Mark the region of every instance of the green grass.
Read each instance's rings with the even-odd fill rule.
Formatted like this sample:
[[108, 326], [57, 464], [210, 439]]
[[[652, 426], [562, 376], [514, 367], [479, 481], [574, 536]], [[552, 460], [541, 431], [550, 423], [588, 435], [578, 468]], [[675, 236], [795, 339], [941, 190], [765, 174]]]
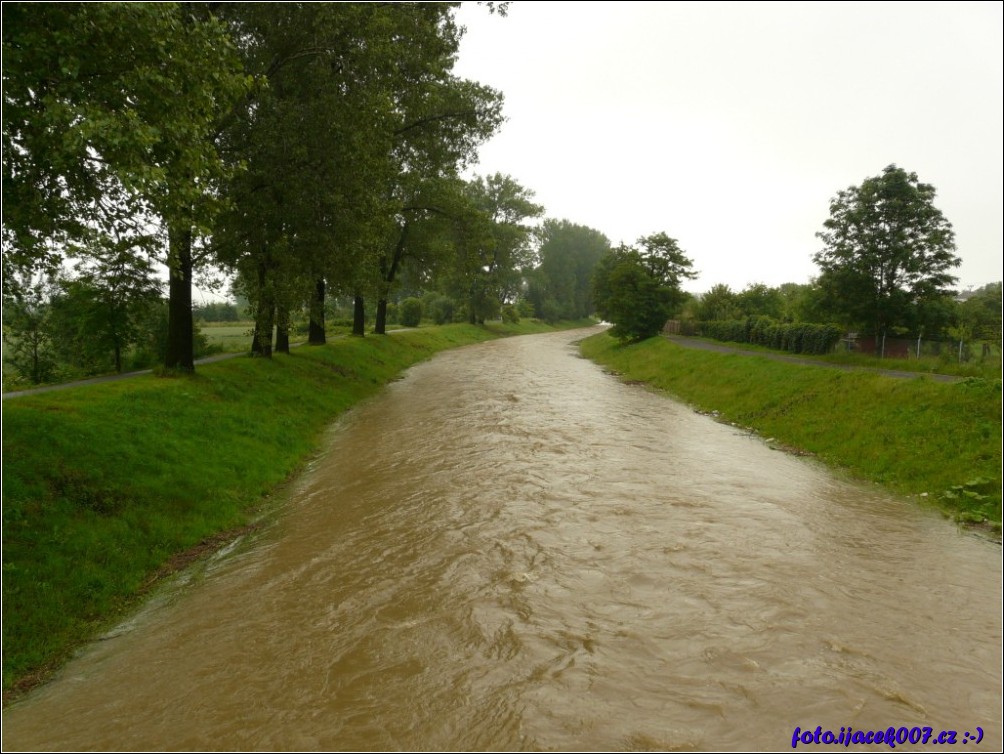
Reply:
[[316, 449], [321, 431], [336, 415], [375, 391], [407, 367], [441, 350], [506, 335], [556, 329], [531, 320], [515, 325], [449, 325], [378, 337], [337, 339], [325, 347], [302, 347], [270, 360], [239, 358], [200, 367], [195, 375], [171, 378], [147, 376], [6, 401], [3, 412], [3, 674], [5, 690], [31, 686], [64, 660], [73, 649], [132, 606], [168, 560], [221, 533], [243, 528], [262, 514], [264, 500]]
[[202, 323], [200, 325], [200, 331], [207, 339], [210, 349], [217, 349], [221, 352], [228, 353], [246, 353], [250, 351], [252, 334], [254, 326], [253, 322]]
[[627, 376], [666, 391], [704, 412], [719, 411], [721, 417], [793, 448], [807, 451], [833, 466], [905, 494], [924, 496], [963, 521], [985, 522], [1000, 532], [1001, 512], [1001, 380], [998, 372], [995, 379], [972, 378], [948, 385], [924, 378], [899, 379], [866, 372], [838, 370], [780, 362], [761, 357], [686, 349], [659, 337], [624, 347], [606, 333], [586, 338], [581, 347], [584, 355]]

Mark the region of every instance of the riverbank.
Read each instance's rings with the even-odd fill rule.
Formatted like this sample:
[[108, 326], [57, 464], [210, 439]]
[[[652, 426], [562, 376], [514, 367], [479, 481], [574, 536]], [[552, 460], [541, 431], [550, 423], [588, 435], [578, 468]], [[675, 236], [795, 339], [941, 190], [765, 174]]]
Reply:
[[583, 355], [629, 378], [664, 390], [702, 412], [756, 431], [778, 448], [815, 456], [828, 465], [939, 507], [959, 521], [984, 526], [1001, 537], [1001, 381], [972, 378], [949, 384], [925, 378], [895, 379], [868, 372], [838, 370], [773, 361], [763, 357], [689, 350], [659, 337], [626, 346], [604, 333], [581, 342]]
[[227, 539], [221, 533], [246, 531], [269, 508], [269, 495], [316, 450], [322, 430], [343, 411], [372, 394], [410, 366], [442, 350], [498, 337], [558, 330], [533, 320], [514, 325], [454, 325], [405, 331], [381, 337], [339, 339], [323, 347], [304, 347], [269, 360], [238, 358], [199, 367], [194, 376], [161, 378], [150, 375], [20, 398], [4, 405], [3, 458], [3, 675], [5, 696], [43, 681], [78, 646], [132, 608], [149, 587], [192, 552], [210, 549]]

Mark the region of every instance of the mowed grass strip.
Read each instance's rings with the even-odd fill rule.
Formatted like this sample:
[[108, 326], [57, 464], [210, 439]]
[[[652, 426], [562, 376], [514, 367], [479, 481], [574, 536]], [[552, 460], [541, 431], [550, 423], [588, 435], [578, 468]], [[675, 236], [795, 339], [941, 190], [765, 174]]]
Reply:
[[725, 419], [813, 455], [860, 478], [877, 482], [903, 494], [925, 496], [961, 521], [986, 522], [999, 533], [1001, 517], [1001, 380], [975, 378], [947, 384], [923, 378], [899, 379], [873, 373], [788, 364], [760, 357], [686, 349], [659, 337], [626, 346], [604, 333], [582, 341], [582, 354], [633, 380], [646, 382], [705, 412], [716, 411]]
[[164, 378], [149, 376], [6, 401], [3, 410], [3, 689], [33, 685], [66, 658], [73, 649], [131, 606], [169, 559], [230, 530], [240, 530], [260, 515], [262, 498], [290, 476], [317, 446], [321, 432], [340, 412], [373, 393], [403, 370], [441, 350], [505, 335], [555, 330], [539, 322], [525, 321], [517, 325], [453, 325], [364, 338], [341, 338], [323, 347], [301, 347], [271, 360], [240, 358], [199, 367], [195, 376]]

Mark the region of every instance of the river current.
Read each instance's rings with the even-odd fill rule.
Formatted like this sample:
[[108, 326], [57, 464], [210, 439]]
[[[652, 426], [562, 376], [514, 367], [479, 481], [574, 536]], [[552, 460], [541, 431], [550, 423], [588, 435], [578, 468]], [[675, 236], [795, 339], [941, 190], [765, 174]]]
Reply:
[[[726, 750], [791, 748], [794, 730], [869, 731], [899, 727], [957, 731], [958, 749], [1001, 750], [1001, 548], [960, 531], [937, 514], [871, 486], [842, 479], [813, 462], [772, 450], [760, 439], [638, 386], [625, 384], [576, 354], [581, 331], [507, 339], [441, 353], [333, 425], [324, 449], [298, 481], [275, 524], [164, 591], [134, 618], [80, 654], [55, 680], [4, 712], [4, 749]], [[962, 744], [979, 726], [984, 740]]]

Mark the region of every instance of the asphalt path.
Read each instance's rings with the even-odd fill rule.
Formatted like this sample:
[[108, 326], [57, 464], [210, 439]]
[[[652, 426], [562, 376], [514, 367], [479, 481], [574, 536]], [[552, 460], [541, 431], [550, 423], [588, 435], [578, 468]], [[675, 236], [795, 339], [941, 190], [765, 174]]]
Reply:
[[949, 383], [961, 381], [962, 377], [932, 373], [913, 372], [825, 362], [799, 357], [765, 351], [751, 350], [684, 336], [674, 335], [664, 335], [668, 340], [683, 347], [695, 349], [762, 357], [778, 361], [825, 368], [832, 368], [850, 371], [865, 371], [878, 373], [892, 378], [928, 378], [935, 381]]
[[[153, 369], [147, 369], [97, 377], [17, 391], [5, 392], [2, 397], [5, 400], [38, 394], [62, 390], [89, 385], [118, 381], [153, 373]], [[195, 365], [207, 364], [241, 356], [249, 356], [247, 352], [235, 352], [215, 355], [196, 360]], [[292, 347], [302, 345], [298, 343], [290, 345]]]

